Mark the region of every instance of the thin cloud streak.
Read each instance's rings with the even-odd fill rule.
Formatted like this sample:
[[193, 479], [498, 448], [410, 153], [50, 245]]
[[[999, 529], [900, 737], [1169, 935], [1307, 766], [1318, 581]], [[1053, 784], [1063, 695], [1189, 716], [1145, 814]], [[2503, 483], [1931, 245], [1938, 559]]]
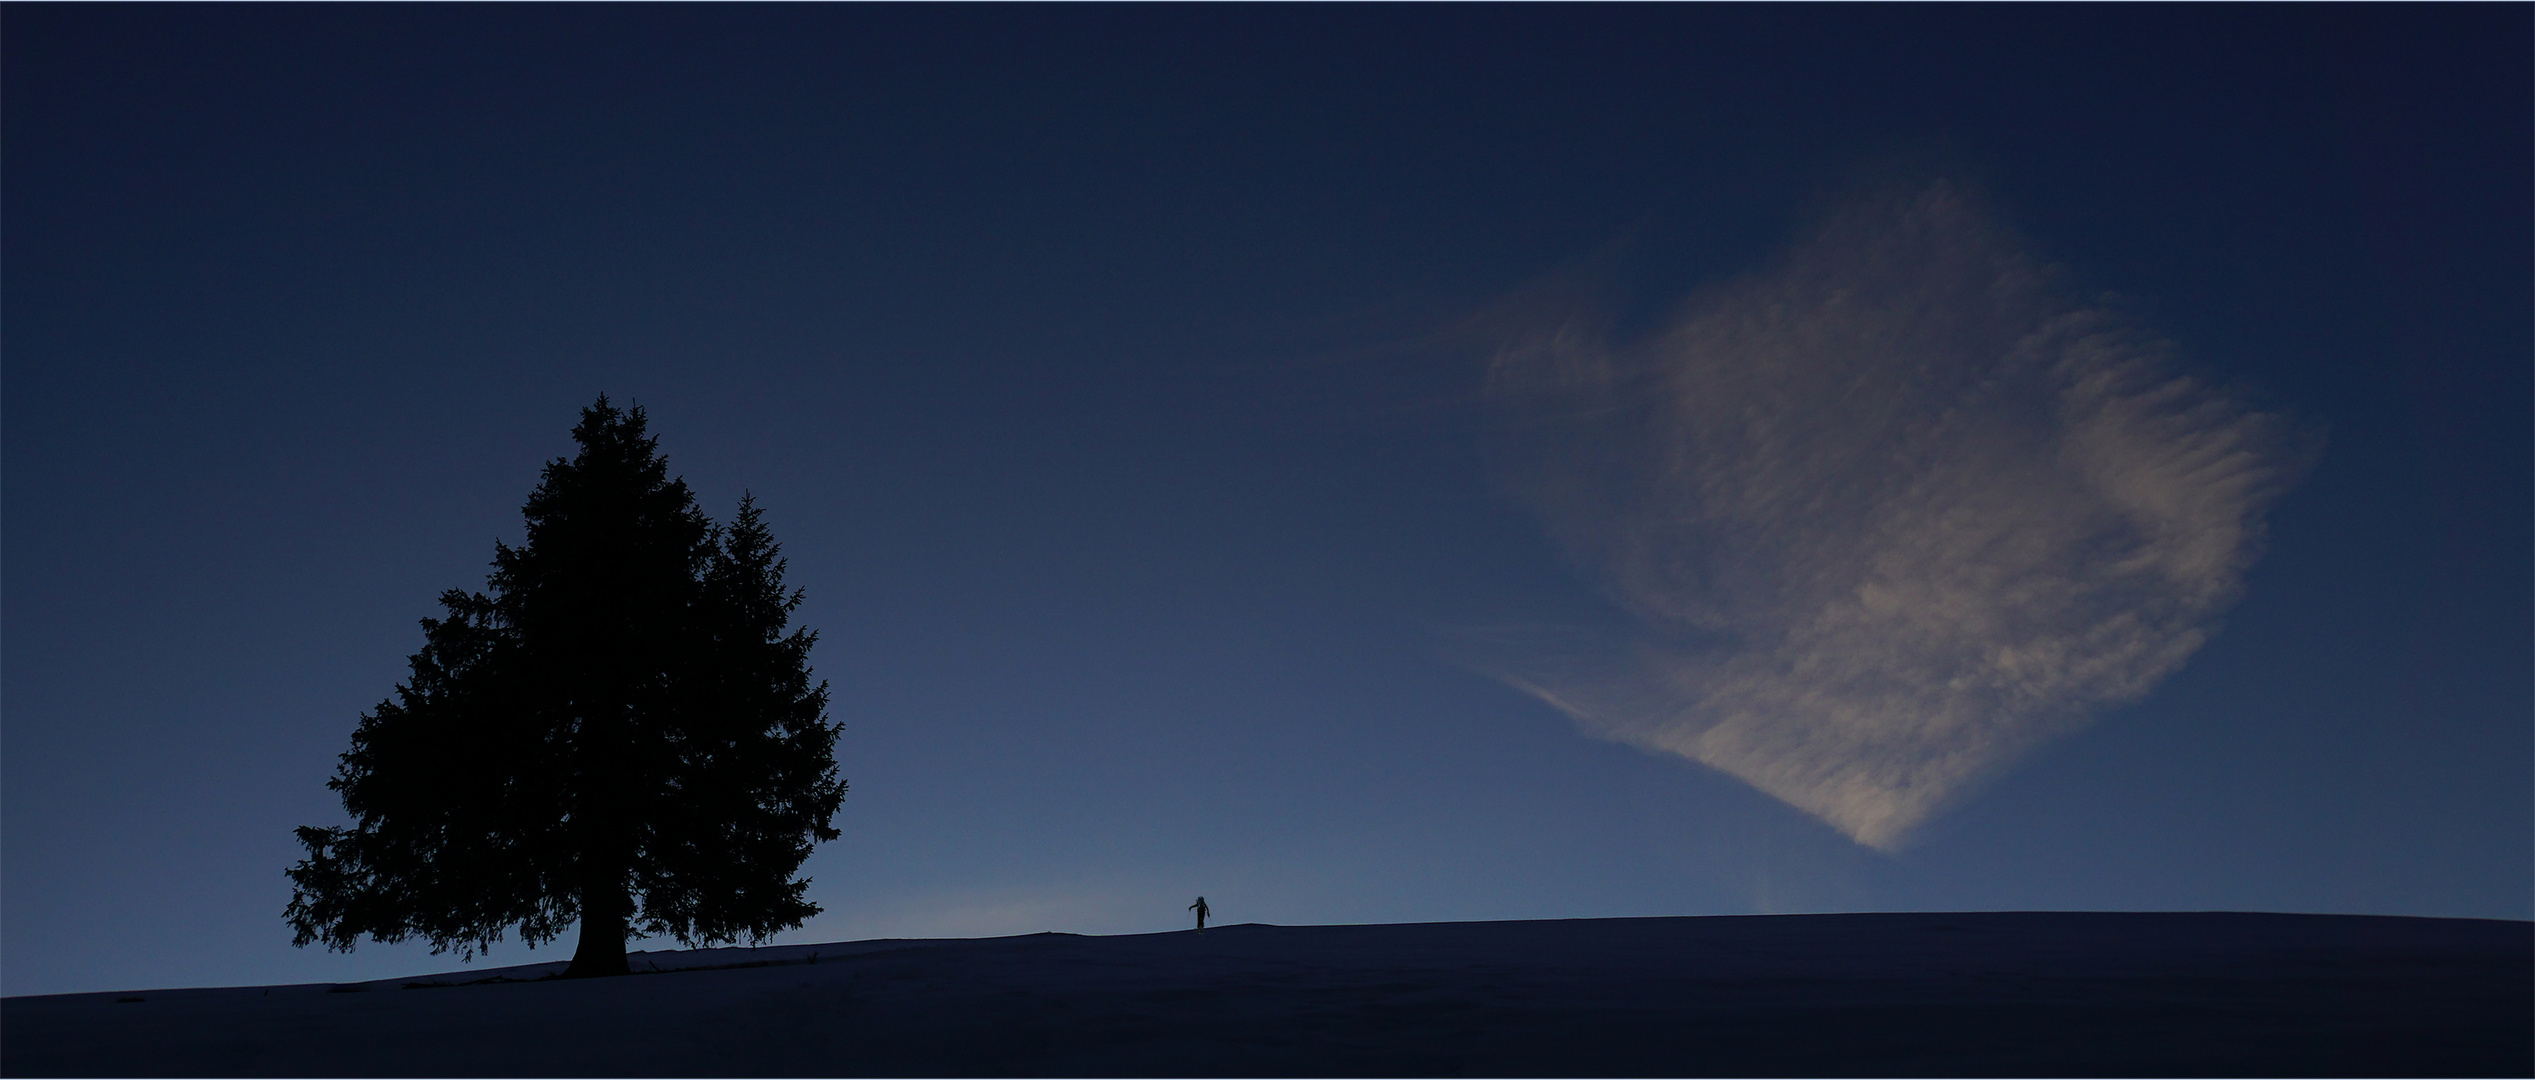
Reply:
[[1537, 302], [1506, 316], [1488, 387], [1517, 420], [1506, 484], [1634, 622], [1624, 629], [1504, 628], [1463, 637], [1462, 659], [1571, 715], [1587, 733], [1714, 766], [1826, 822], [1863, 844], [1891, 852], [1951, 800], [2041, 742], [2081, 727], [2098, 710], [2144, 696], [2208, 640], [2261, 548], [2264, 508], [2294, 481], [2319, 444], [2310, 432], [2179, 372], [2170, 347], [2110, 308], [2070, 301], [2023, 245], [1952, 184], [1857, 200], [1764, 272], [1696, 295], [1660, 332], [1616, 344], [1589, 308]]

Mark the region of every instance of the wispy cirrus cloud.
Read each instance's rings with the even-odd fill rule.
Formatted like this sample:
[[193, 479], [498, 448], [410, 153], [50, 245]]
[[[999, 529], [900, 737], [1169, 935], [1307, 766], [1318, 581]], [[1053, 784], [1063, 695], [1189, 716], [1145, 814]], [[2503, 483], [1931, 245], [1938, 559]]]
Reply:
[[1624, 629], [1525, 628], [1470, 635], [1461, 651], [1477, 667], [1554, 705], [1591, 733], [1721, 769], [1879, 849], [1893, 850], [1951, 798], [2044, 740], [2082, 726], [2095, 710], [2143, 696], [2205, 643], [2261, 548], [2264, 508], [2297, 477], [2317, 445], [2310, 433], [2179, 371], [2171, 347], [2111, 308], [2071, 301], [2022, 243], [1956, 186], [1940, 184], [1856, 200], [1766, 270], [1701, 293], [1656, 333], [1616, 342], [1589, 309], [1535, 304], [1503, 325], [1488, 387], [1519, 421], [1506, 483], [1635, 622]]

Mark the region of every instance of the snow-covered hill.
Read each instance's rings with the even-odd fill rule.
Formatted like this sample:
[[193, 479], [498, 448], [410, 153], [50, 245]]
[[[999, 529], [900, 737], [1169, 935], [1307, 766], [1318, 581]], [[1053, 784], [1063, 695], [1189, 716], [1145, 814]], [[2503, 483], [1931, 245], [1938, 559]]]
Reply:
[[1253, 924], [1149, 935], [881, 941], [636, 955], [634, 978], [538, 981], [560, 964], [382, 982], [15, 997], [0, 1003], [0, 1071], [10, 1075], [1936, 1075], [2528, 1075], [2535, 1072], [2535, 924], [2499, 921], [2218, 913], [1994, 913], [1720, 917], [1288, 927]]

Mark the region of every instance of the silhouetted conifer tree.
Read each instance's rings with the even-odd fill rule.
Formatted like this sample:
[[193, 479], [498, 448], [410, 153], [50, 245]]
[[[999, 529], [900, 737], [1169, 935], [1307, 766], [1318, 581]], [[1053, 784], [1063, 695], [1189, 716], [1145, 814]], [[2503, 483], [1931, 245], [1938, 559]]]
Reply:
[[310, 855], [290, 870], [295, 941], [349, 951], [361, 936], [392, 942], [416, 936], [471, 957], [513, 929], [533, 947], [577, 920], [582, 931], [570, 975], [622, 974], [628, 933], [672, 936], [689, 945], [761, 939], [818, 913], [795, 874], [815, 843], [838, 836], [831, 823], [845, 790], [832, 756], [839, 728], [826, 720], [827, 685], [812, 683], [806, 657], [816, 635], [786, 628], [802, 594], [784, 590], [785, 563], [751, 498], [725, 531], [701, 514], [684, 482], [670, 477], [640, 408], [620, 412], [602, 396], [573, 431], [579, 453], [551, 463], [526, 505], [527, 540], [517, 549], [498, 543], [488, 593], [445, 592], [445, 618], [423, 620], [426, 640], [394, 697], [364, 715], [334, 780], [354, 825], [297, 830]]

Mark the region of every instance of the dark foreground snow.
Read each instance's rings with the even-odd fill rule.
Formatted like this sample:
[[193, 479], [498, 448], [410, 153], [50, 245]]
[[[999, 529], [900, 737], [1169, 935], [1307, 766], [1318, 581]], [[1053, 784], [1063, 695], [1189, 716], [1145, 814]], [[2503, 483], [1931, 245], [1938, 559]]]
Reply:
[[[560, 964], [388, 982], [16, 997], [0, 1001], [0, 1071], [10, 1075], [1293, 1075], [2535, 1075], [2535, 924], [2497, 921], [2246, 914], [1997, 913], [1722, 917], [1295, 927], [1240, 925], [1169, 934], [898, 941], [637, 955], [635, 965], [662, 973], [589, 981], [532, 981]], [[496, 975], [531, 981], [455, 984]]]

